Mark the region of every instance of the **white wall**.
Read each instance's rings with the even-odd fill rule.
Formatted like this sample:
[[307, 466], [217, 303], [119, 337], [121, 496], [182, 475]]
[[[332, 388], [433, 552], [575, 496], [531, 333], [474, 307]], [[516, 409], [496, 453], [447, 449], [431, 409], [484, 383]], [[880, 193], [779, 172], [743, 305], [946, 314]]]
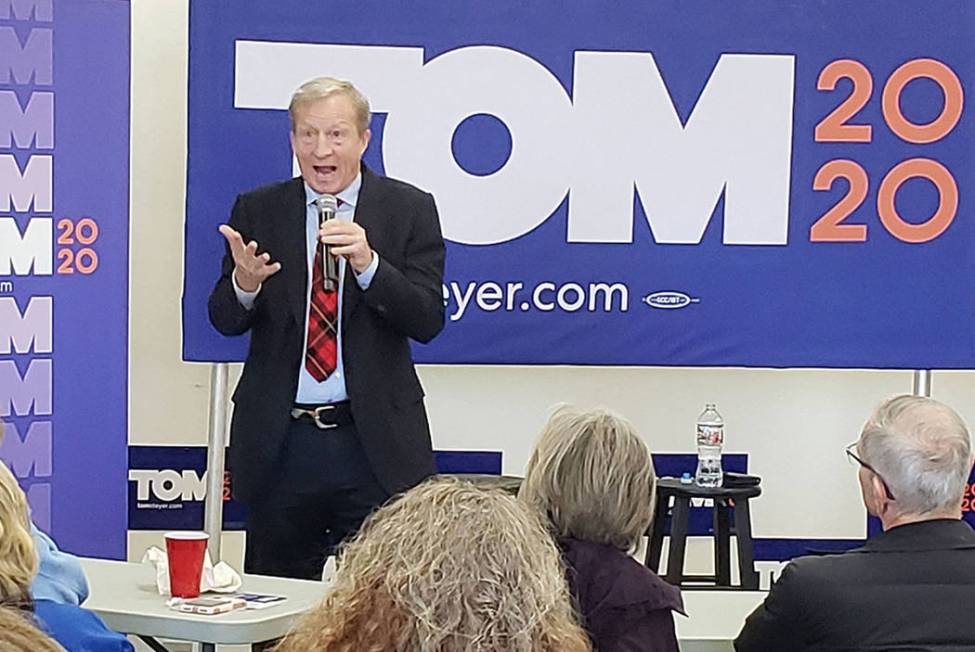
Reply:
[[[437, 448], [504, 450], [505, 472], [521, 473], [534, 437], [552, 404], [563, 401], [612, 407], [631, 418], [656, 452], [692, 452], [693, 424], [705, 401], [716, 402], [726, 421], [727, 452], [749, 452], [752, 471], [764, 477], [764, 493], [752, 509], [756, 537], [863, 537], [865, 526], [852, 467], [843, 459], [842, 448], [857, 437], [859, 427], [874, 403], [886, 396], [911, 390], [911, 372], [735, 369], [431, 366], [420, 368]], [[140, 445], [205, 445], [209, 368], [181, 362], [180, 315], [186, 138], [187, 0], [132, 0], [132, 211], [130, 365], [130, 443]], [[933, 394], [957, 408], [970, 421], [975, 415], [969, 399], [975, 386], [973, 373], [936, 373]], [[147, 538], [136, 535], [129, 554], [138, 557]]]

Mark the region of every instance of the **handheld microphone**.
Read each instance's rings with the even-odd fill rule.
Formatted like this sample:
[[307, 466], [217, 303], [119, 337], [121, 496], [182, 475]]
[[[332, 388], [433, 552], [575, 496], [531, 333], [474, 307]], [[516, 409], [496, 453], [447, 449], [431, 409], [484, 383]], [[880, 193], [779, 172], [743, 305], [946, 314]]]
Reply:
[[[323, 248], [322, 254], [323, 268], [323, 283], [325, 291], [333, 291], [337, 290], [339, 277], [338, 270], [338, 261], [331, 254], [329, 245], [319, 242], [318, 246]], [[315, 200], [318, 212], [319, 224], [319, 228], [325, 222], [334, 218], [337, 210], [337, 200], [334, 195], [324, 194]]]

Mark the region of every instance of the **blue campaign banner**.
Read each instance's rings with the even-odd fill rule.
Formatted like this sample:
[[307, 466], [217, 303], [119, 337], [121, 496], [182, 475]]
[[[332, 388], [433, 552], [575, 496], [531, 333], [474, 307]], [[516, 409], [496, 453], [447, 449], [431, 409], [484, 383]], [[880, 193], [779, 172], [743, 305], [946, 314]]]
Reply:
[[[129, 449], [128, 493], [129, 501], [129, 528], [135, 530], [199, 530], [204, 528], [204, 503], [207, 487], [206, 465], [207, 448], [201, 447], [133, 446]], [[496, 451], [435, 451], [436, 463], [440, 473], [471, 473], [501, 475], [502, 452]], [[223, 530], [244, 530], [246, 521], [246, 507], [232, 498], [230, 473], [226, 471], [223, 483]]]
[[975, 529], [975, 468], [974, 466], [965, 489], [962, 505], [962, 514], [964, 519]]
[[[128, 493], [129, 527], [133, 530], [202, 530], [204, 526], [204, 502], [207, 486], [207, 448], [201, 447], [131, 446], [129, 450]], [[244, 530], [247, 509], [242, 504], [232, 499], [229, 473], [225, 473], [223, 485], [223, 525], [225, 530]]]
[[0, 0], [0, 420], [5, 425], [0, 457], [10, 466], [28, 494], [34, 522], [66, 550], [83, 555], [124, 558], [126, 542], [129, 104], [129, 3], [116, 0]]
[[961, 218], [970, 207], [975, 129], [965, 100], [975, 74], [975, 6], [967, 0], [860, 0], [662, 0], [606, 4], [594, 0], [394, 3], [365, 0], [353, 4], [251, 1], [191, 4], [190, 20], [188, 181], [184, 304], [184, 357], [189, 360], [241, 360], [247, 342], [220, 337], [207, 323], [206, 304], [224, 247], [215, 227], [227, 219], [236, 194], [292, 174], [286, 107], [293, 89], [311, 77], [328, 75], [351, 79], [370, 97], [374, 113], [366, 163], [379, 172], [411, 182], [435, 194], [448, 247], [444, 289], [448, 326], [432, 344], [415, 348], [418, 362], [479, 363], [967, 368], [974, 364], [973, 222]]

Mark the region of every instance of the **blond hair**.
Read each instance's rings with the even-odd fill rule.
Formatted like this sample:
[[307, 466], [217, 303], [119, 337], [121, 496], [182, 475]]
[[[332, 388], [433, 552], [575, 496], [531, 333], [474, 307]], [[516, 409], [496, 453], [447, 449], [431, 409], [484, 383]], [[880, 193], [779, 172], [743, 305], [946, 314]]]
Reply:
[[606, 409], [581, 410], [564, 404], [553, 413], [544, 427], [529, 461], [519, 497], [549, 519], [555, 536], [611, 545], [623, 550], [632, 549], [647, 530], [652, 519], [655, 475], [649, 450], [628, 420]]
[[356, 117], [356, 125], [360, 135], [369, 129], [371, 116], [369, 103], [367, 99], [351, 82], [330, 77], [320, 77], [304, 82], [293, 94], [288, 108], [292, 131], [296, 128], [296, 112], [303, 106], [336, 94], [344, 95], [351, 101]]
[[587, 637], [575, 620], [558, 551], [539, 518], [512, 497], [495, 490], [485, 490], [455, 479], [438, 479], [420, 485], [372, 514], [356, 537], [341, 552], [336, 579], [322, 605], [312, 611], [280, 645], [277, 651], [374, 652], [588, 652], [591, 648]]
[[29, 515], [26, 498], [13, 475], [4, 463], [0, 461], [0, 603], [20, 603], [30, 600], [30, 585], [38, 566], [38, 558], [31, 534]]
[[0, 607], [0, 652], [65, 652], [61, 646], [41, 631], [30, 622], [26, 613], [8, 607]]

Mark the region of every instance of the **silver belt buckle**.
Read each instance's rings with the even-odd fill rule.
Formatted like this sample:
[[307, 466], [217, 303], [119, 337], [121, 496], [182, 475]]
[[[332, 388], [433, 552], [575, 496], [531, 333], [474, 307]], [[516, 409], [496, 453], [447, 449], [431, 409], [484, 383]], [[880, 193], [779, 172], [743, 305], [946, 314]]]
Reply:
[[321, 419], [322, 412], [330, 411], [335, 409], [335, 405], [326, 405], [324, 406], [319, 406], [313, 410], [313, 417], [317, 427], [324, 430], [331, 429], [338, 427], [338, 424], [332, 423], [324, 423]]
[[314, 410], [293, 408], [291, 412], [291, 416], [296, 419], [306, 415], [311, 416], [318, 428], [324, 430], [337, 428], [339, 424], [329, 423], [324, 423], [321, 419], [322, 412], [334, 410], [336, 406], [330, 405], [316, 407]]

